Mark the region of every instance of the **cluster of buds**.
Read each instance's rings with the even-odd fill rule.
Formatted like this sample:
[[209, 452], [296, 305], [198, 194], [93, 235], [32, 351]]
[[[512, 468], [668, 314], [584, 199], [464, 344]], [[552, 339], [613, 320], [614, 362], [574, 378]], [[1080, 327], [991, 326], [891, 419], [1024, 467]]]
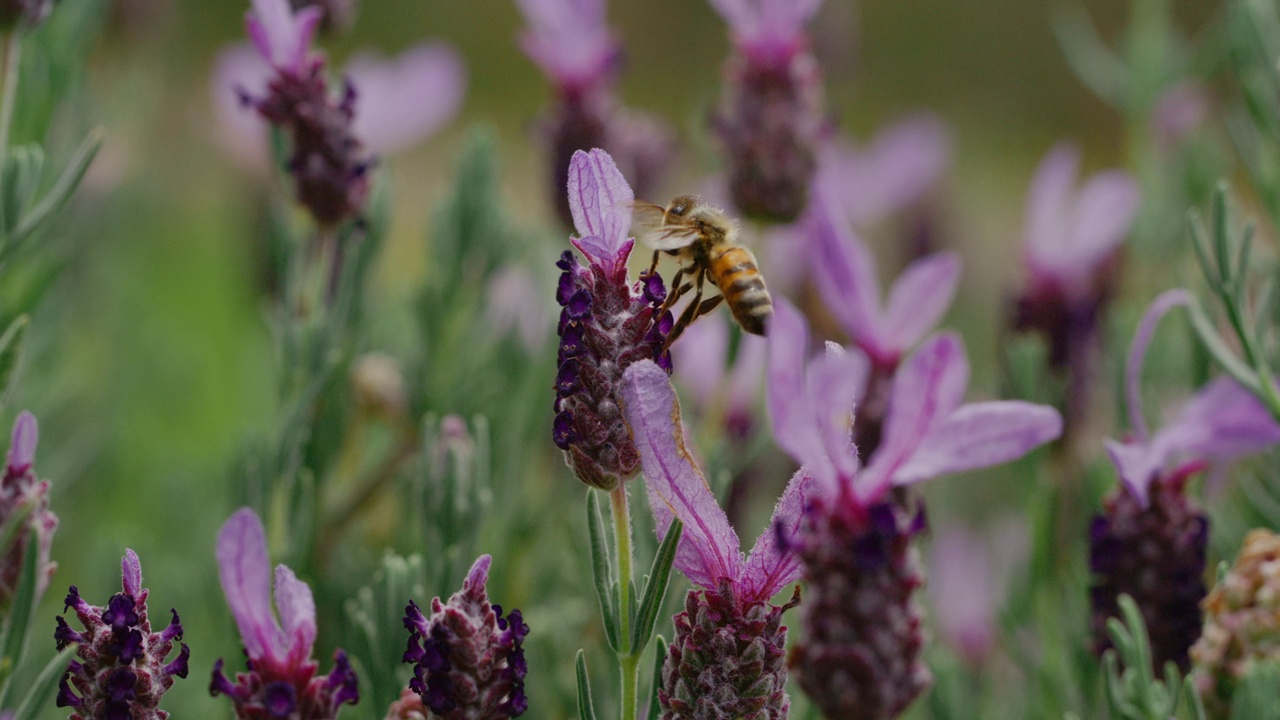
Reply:
[[1122, 484], [1105, 501], [1103, 513], [1093, 519], [1090, 529], [1090, 566], [1095, 579], [1091, 591], [1095, 648], [1100, 653], [1111, 645], [1106, 629], [1107, 619], [1119, 616], [1118, 599], [1121, 594], [1131, 595], [1141, 612], [1150, 636], [1154, 671], [1171, 661], [1184, 671], [1189, 667], [1189, 649], [1201, 633], [1200, 603], [1206, 592], [1203, 579], [1208, 533], [1208, 517], [1184, 491], [1189, 478], [1214, 463], [1258, 452], [1280, 441], [1280, 427], [1257, 399], [1234, 380], [1224, 377], [1214, 380], [1191, 397], [1172, 421], [1150, 434], [1142, 409], [1140, 381], [1143, 361], [1159, 321], [1173, 308], [1191, 301], [1184, 290], [1170, 290], [1157, 298], [1143, 317], [1131, 346], [1126, 368], [1127, 403], [1133, 437], [1123, 442], [1107, 441], [1107, 449]]
[[253, 9], [247, 16], [248, 33], [260, 55], [272, 66], [274, 75], [267, 85], [265, 96], [257, 99], [242, 90], [241, 101], [255, 108], [262, 117], [288, 134], [292, 142], [288, 168], [293, 177], [298, 201], [308, 209], [319, 225], [329, 227], [360, 215], [369, 192], [371, 160], [363, 154], [362, 144], [353, 131], [356, 95], [355, 87], [348, 81], [342, 93], [335, 97], [329, 88], [324, 57], [312, 52], [311, 41], [326, 12], [319, 6], [309, 5], [296, 12], [291, 11], [289, 0], [253, 0]]
[[578, 235], [571, 242], [589, 260], [585, 267], [567, 250], [557, 264], [562, 270], [556, 297], [563, 308], [558, 329], [560, 338], [553, 437], [578, 477], [587, 484], [607, 491], [634, 475], [639, 465], [639, 454], [625, 422], [617, 394], [624, 370], [640, 360], [654, 360], [669, 373], [672, 361], [664, 346], [673, 321], [669, 312], [660, 312], [666, 293], [660, 276], [652, 273], [633, 283], [629, 281], [626, 263], [635, 240], [627, 237], [633, 192], [607, 153], [597, 149], [573, 155], [568, 186], [570, 205]]
[[604, 0], [516, 0], [530, 27], [520, 40], [525, 53], [537, 63], [553, 84], [556, 102], [541, 124], [549, 148], [554, 206], [565, 224], [575, 224], [570, 208], [559, 191], [569, 179], [571, 157], [577, 152], [604, 147], [620, 164], [642, 197], [651, 197], [671, 157], [674, 144], [671, 131], [656, 118], [622, 108], [613, 90], [621, 53], [620, 45], [606, 26]]
[[818, 150], [829, 125], [825, 115], [825, 97], [819, 65], [810, 51], [803, 28], [821, 5], [821, 0], [801, 0], [783, 3], [754, 0], [712, 0], [712, 4], [728, 23], [736, 49], [726, 64], [723, 98], [712, 125], [727, 154], [729, 185], [734, 205], [749, 216], [780, 222], [794, 221], [807, 206], [810, 184], [816, 171]]
[[[491, 557], [483, 554], [472, 566], [461, 589], [446, 602], [433, 598], [429, 619], [412, 600], [407, 607], [404, 623], [410, 634], [404, 661], [414, 665], [414, 674], [408, 687], [420, 700], [427, 719], [449, 720], [514, 718], [523, 714], [529, 707], [523, 683], [528, 668], [521, 645], [529, 630], [517, 608], [504, 617], [501, 606], [489, 603], [486, 588]], [[404, 695], [393, 712], [403, 714], [417, 710], [417, 704]]]
[[[17, 589], [28, 544], [32, 542], [38, 543], [36, 597], [42, 596], [56, 568], [56, 564], [49, 559], [53, 535], [58, 525], [57, 517], [49, 510], [49, 481], [39, 479], [33, 467], [38, 440], [38, 426], [35, 417], [27, 411], [18, 416], [13, 428], [11, 443], [0, 483], [0, 524], [23, 521], [26, 526], [16, 533], [12, 546], [0, 560], [0, 607], [6, 607]], [[30, 514], [23, 520], [23, 513], [28, 510]]]
[[318, 665], [311, 657], [317, 631], [315, 606], [310, 587], [284, 565], [276, 566], [274, 595], [281, 619], [277, 621], [272, 610], [271, 574], [264, 530], [255, 512], [245, 507], [232, 515], [219, 532], [216, 551], [222, 585], [240, 633], [248, 661], [248, 672], [237, 673], [234, 684], [223, 672], [223, 659], [216, 661], [210, 687], [211, 695], [225, 694], [232, 700], [238, 720], [249, 720], [267, 717], [297, 720], [333, 720], [344, 702], [354, 704], [358, 699], [356, 676], [343, 650], [335, 653], [334, 666], [328, 675], [317, 675]]
[[802, 567], [790, 550], [812, 488], [812, 478], [802, 471], [794, 476], [780, 499], [770, 523], [745, 559], [737, 535], [699, 468], [692, 461], [681, 421], [678, 400], [665, 370], [646, 360], [631, 367], [625, 374], [622, 391], [627, 421], [632, 428], [645, 470], [646, 486], [657, 533], [662, 537], [676, 517], [684, 528], [673, 564], [698, 587], [686, 596], [685, 611], [674, 618], [676, 632], [663, 665], [658, 696], [664, 719], [725, 717], [776, 720], [786, 717], [790, 703], [786, 691], [786, 628], [781, 623], [783, 612], [799, 603], [799, 586], [790, 600], [779, 607], [769, 602], [773, 595], [799, 578]]
[[1203, 633], [1190, 651], [1195, 667], [1195, 682], [1201, 696], [1217, 717], [1228, 717], [1230, 704], [1236, 689], [1254, 668], [1280, 660], [1280, 537], [1270, 531], [1258, 529], [1248, 533], [1234, 566], [1203, 602], [1206, 616]]
[[60, 615], [54, 636], [59, 651], [72, 643], [78, 644], [76, 660], [71, 661], [62, 679], [56, 701], [57, 706], [72, 708], [71, 720], [93, 720], [101, 718], [134, 718], [150, 720], [164, 720], [170, 714], [157, 708], [161, 698], [177, 678], [187, 678], [190, 650], [184, 642], [177, 657], [166, 663], [176, 641], [182, 640], [183, 630], [175, 610], [168, 626], [160, 632], [153, 634], [147, 611], [148, 590], [141, 587], [142, 577], [140, 562], [133, 550], [127, 550], [122, 562], [122, 592], [113, 596], [104, 607], [90, 605], [81, 598], [76, 587], [71, 586], [64, 607], [74, 610], [84, 628], [83, 632], [74, 631]]
[[920, 657], [923, 640], [916, 594], [923, 581], [911, 539], [923, 529], [923, 512], [898, 500], [892, 490], [942, 475], [1009, 462], [1061, 433], [1061, 417], [1053, 409], [1013, 400], [961, 405], [968, 380], [968, 365], [960, 338], [951, 334], [935, 335], [904, 360], [893, 378], [879, 448], [862, 468], [852, 440], [852, 410], [869, 374], [870, 362], [830, 344], [826, 356], [808, 360], [809, 332], [797, 309], [780, 300], [769, 334], [768, 403], [777, 441], [815, 481], [797, 537], [789, 543], [801, 561], [810, 593], [802, 615], [805, 633], [790, 657], [801, 686], [827, 717], [887, 719], [898, 716], [927, 685], [930, 676]]

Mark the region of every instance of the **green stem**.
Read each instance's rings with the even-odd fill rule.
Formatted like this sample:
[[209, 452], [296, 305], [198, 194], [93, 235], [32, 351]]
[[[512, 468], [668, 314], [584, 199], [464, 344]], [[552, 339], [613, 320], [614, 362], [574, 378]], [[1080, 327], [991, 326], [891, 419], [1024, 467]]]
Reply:
[[631, 641], [631, 625], [630, 596], [632, 580], [632, 562], [631, 529], [628, 502], [625, 483], [620, 483], [611, 493], [612, 507], [618, 567], [619, 607], [619, 642], [618, 657], [621, 674], [621, 720], [634, 720], [637, 716], [638, 694], [638, 655], [632, 652]]
[[17, 87], [19, 80], [20, 52], [20, 37], [17, 31], [12, 31], [4, 36], [2, 43], [2, 51], [0, 76], [3, 87], [0, 96], [0, 231], [9, 226], [9, 218], [4, 217], [3, 191], [5, 166], [6, 166]]

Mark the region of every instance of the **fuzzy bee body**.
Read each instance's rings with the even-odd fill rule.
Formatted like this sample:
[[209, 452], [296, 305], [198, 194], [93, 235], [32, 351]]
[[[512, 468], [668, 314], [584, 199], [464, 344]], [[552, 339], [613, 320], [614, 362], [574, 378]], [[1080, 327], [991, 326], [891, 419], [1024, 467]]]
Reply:
[[[666, 343], [670, 345], [688, 325], [723, 301], [727, 304], [733, 317], [746, 332], [763, 336], [766, 324], [773, 312], [771, 299], [754, 255], [737, 241], [738, 231], [736, 223], [723, 212], [693, 196], [678, 196], [667, 207], [645, 204], [634, 205], [641, 240], [655, 249], [654, 262], [648, 272], [655, 272], [659, 251], [678, 257], [682, 266], [675, 276], [664, 309], [668, 309], [689, 291], [695, 291], [692, 301], [673, 326]], [[703, 301], [702, 294], [704, 281], [708, 281], [720, 290], [720, 295]]]

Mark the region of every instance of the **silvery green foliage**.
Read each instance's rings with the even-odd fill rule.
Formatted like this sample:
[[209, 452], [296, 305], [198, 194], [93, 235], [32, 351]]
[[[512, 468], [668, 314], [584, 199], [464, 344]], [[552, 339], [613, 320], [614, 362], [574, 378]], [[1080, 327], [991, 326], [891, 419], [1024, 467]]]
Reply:
[[404, 557], [388, 551], [382, 558], [379, 568], [374, 572], [370, 582], [345, 601], [344, 607], [348, 621], [352, 627], [352, 661], [361, 676], [368, 679], [363, 690], [362, 703], [366, 712], [380, 713], [399, 697], [411, 674], [409, 668], [400, 661], [404, 648], [404, 603], [406, 598], [427, 596], [425, 563], [422, 555], [414, 554]]

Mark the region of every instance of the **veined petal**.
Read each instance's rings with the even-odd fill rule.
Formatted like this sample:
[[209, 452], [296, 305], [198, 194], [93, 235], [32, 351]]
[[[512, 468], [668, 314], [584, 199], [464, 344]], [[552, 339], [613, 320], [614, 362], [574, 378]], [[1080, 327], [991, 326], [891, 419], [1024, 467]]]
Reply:
[[139, 558], [133, 550], [127, 548], [122, 561], [122, 586], [125, 593], [137, 599], [142, 587], [142, 573]]
[[650, 360], [644, 360], [631, 365], [624, 374], [620, 390], [624, 413], [640, 455], [650, 501], [654, 511], [659, 537], [665, 533], [672, 514], [683, 522], [684, 529], [674, 563], [690, 580], [705, 588], [715, 588], [722, 577], [737, 583], [742, 571], [742, 555], [738, 538], [701, 472], [693, 461], [686, 445], [676, 395], [665, 372]]
[[271, 605], [270, 568], [264, 530], [256, 514], [250, 508], [242, 508], [234, 513], [221, 528], [217, 537], [216, 552], [221, 582], [229, 606], [236, 621], [246, 652], [251, 659], [282, 656], [283, 645], [280, 630], [272, 614]]
[[414, 46], [392, 60], [369, 53], [361, 53], [351, 58], [344, 68], [358, 92], [352, 130], [372, 153], [385, 154], [410, 146], [434, 132], [457, 113], [465, 93], [466, 71], [460, 55], [446, 43], [432, 42]]
[[284, 564], [276, 566], [275, 575], [275, 598], [285, 636], [288, 657], [296, 663], [300, 662], [310, 657], [317, 631], [315, 606], [310, 587], [302, 581]]
[[809, 244], [811, 269], [815, 283], [825, 304], [857, 344], [872, 356], [896, 355], [899, 349], [893, 347], [882, 328], [879, 291], [874, 258], [869, 249], [838, 214], [821, 192], [814, 191], [806, 222], [810, 232]]
[[778, 502], [769, 524], [758, 538], [745, 563], [741, 584], [748, 590], [747, 601], [767, 599], [785, 586], [799, 579], [803, 570], [797, 554], [792, 551], [802, 524], [805, 510], [816, 485], [813, 477], [803, 466], [791, 479]]
[[11, 436], [11, 442], [6, 461], [6, 469], [10, 474], [19, 475], [28, 471], [33, 464], [38, 442], [38, 424], [34, 414], [24, 410], [15, 421]]
[[634, 200], [634, 194], [612, 159], [604, 150], [594, 149], [589, 152], [576, 151], [571, 159], [568, 184], [569, 205], [580, 240], [578, 246], [600, 264], [609, 269], [616, 270], [630, 224], [631, 204]]
[[894, 378], [880, 446], [858, 478], [856, 485], [859, 499], [870, 502], [886, 490], [900, 467], [914, 454], [926, 437], [960, 405], [967, 385], [969, 370], [962, 340], [953, 333], [943, 333], [928, 340], [899, 368]]
[[965, 405], [952, 413], [929, 433], [910, 457], [892, 476], [894, 485], [904, 485], [948, 474], [997, 465], [1017, 458], [1060, 435], [1062, 430], [1062, 417], [1051, 407], [1020, 401], [998, 401]]
[[916, 261], [901, 274], [890, 291], [885, 314], [893, 345], [905, 349], [912, 347], [926, 336], [946, 313], [952, 302], [959, 280], [961, 265], [959, 257], [952, 252], [940, 252]]

